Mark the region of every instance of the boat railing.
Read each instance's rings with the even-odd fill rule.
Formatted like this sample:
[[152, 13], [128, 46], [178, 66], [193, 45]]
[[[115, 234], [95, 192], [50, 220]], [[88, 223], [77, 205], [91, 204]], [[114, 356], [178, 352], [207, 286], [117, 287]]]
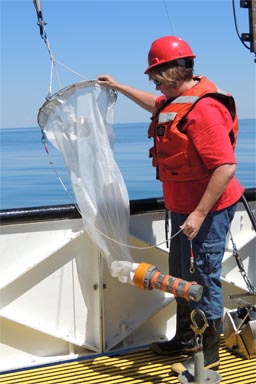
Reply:
[[[4, 225], [29, 222], [54, 220], [77, 219], [81, 218], [81, 216], [75, 205], [76, 204], [65, 204], [61, 205], [45, 206], [18, 208], [13, 208], [0, 210], [0, 225]], [[156, 197], [154, 198], [148, 198], [144, 199], [130, 200], [130, 214], [133, 215], [147, 213], [157, 211], [161, 211], [165, 209], [163, 197]], [[249, 188], [244, 191], [244, 196], [247, 202], [256, 202], [256, 188]]]

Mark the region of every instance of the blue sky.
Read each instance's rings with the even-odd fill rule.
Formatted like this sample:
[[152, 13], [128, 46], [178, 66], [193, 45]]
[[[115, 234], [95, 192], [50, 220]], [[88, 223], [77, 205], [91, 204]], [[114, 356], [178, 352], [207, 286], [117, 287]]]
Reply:
[[[256, 81], [254, 55], [242, 45], [236, 34], [233, 17], [231, 0], [203, 0], [199, 1], [167, 0], [118, 0], [114, 1], [62, 0], [41, 0], [47, 35], [55, 59], [73, 69], [88, 79], [94, 79], [100, 74], [110, 74], [119, 81], [141, 89], [155, 92], [155, 87], [143, 73], [147, 65], [147, 55], [152, 41], [162, 36], [172, 34], [182, 37], [190, 44], [197, 57], [195, 63], [195, 73], [205, 75], [220, 87], [232, 93], [236, 100], [240, 118], [256, 118]], [[37, 114], [48, 93], [50, 78], [50, 61], [48, 52], [44, 43], [40, 36], [35, 9], [32, 0], [0, 0], [1, 22], [1, 93], [0, 98], [1, 113], [0, 128], [37, 126]], [[138, 122], [149, 121], [149, 114], [120, 94], [115, 109], [115, 123]], [[239, 0], [235, 0], [239, 32], [249, 32], [248, 15], [247, 9], [241, 9]], [[62, 87], [82, 80], [72, 73], [58, 66]], [[59, 85], [55, 81], [53, 91], [58, 91]]]

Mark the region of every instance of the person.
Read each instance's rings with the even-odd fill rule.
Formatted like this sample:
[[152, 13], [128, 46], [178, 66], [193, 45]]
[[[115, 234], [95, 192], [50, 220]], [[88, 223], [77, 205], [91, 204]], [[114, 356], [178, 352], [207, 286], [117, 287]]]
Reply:
[[[196, 308], [204, 312], [208, 325], [202, 337], [205, 368], [217, 370], [219, 366], [219, 356], [220, 334], [223, 312], [223, 303], [221, 283], [221, 269], [227, 233], [236, 209], [236, 204], [243, 193], [243, 188], [235, 177], [236, 163], [234, 152], [238, 130], [238, 123], [235, 102], [231, 95], [222, 91], [205, 76], [194, 76], [193, 70], [195, 55], [186, 41], [177, 36], [165, 36], [153, 41], [148, 56], [148, 66], [145, 73], [156, 86], [156, 90], [162, 92], [161, 96], [140, 90], [118, 82], [108, 75], [100, 75], [97, 79], [98, 83], [121, 93], [152, 114], [148, 134], [153, 140], [154, 145], [149, 151], [157, 177], [162, 183], [165, 206], [170, 213], [171, 221], [171, 237], [169, 257], [169, 274], [188, 281], [195, 281], [203, 286], [203, 295]], [[176, 330], [174, 338], [168, 341], [151, 343], [150, 349], [159, 355], [188, 354], [188, 359], [184, 362], [179, 361], [172, 365], [172, 370], [177, 373], [194, 369], [193, 355], [195, 335], [191, 327], [191, 312], [196, 304], [181, 298], [176, 298], [177, 305]], [[172, 236], [179, 232], [177, 236]]]

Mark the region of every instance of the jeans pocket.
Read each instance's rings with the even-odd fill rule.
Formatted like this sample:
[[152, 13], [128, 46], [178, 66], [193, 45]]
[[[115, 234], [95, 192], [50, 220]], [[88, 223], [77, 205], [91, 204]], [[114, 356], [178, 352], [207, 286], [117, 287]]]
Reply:
[[225, 242], [221, 241], [211, 243], [203, 243], [200, 248], [197, 254], [196, 262], [197, 268], [200, 274], [205, 274], [212, 277], [213, 279], [220, 278], [222, 261], [225, 249]]

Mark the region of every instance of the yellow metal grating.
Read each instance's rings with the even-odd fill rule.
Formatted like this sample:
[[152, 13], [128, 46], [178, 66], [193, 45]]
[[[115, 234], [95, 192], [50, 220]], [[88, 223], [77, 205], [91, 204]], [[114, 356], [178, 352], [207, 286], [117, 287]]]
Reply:
[[[171, 374], [171, 364], [178, 360], [174, 356], [173, 358], [154, 355], [150, 350], [146, 349], [141, 351], [132, 352], [117, 356], [102, 356], [91, 359], [80, 360], [74, 362], [64, 363], [26, 370], [13, 373], [3, 374], [0, 377], [0, 383], [9, 384], [74, 384], [78, 383], [91, 384], [137, 384], [141, 383], [146, 384], [156, 384], [167, 383], [172, 384], [179, 383], [179, 379]], [[225, 347], [223, 340], [220, 351], [221, 364], [219, 372], [222, 378], [221, 384], [256, 384], [256, 358], [246, 360], [240, 357], [232, 355]]]

